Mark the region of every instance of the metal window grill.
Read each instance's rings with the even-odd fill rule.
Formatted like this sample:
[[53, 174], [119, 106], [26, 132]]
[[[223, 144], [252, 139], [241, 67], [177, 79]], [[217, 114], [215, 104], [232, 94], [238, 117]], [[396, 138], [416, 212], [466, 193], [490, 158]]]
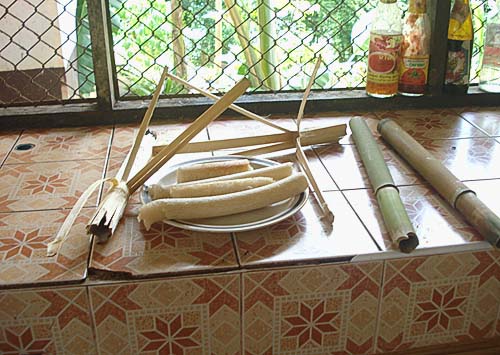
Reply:
[[34, 105], [42, 103], [60, 103], [96, 97], [89, 28], [87, 14], [86, 1], [76, 0], [0, 0], [0, 106], [4, 107], [20, 105]]
[[[150, 96], [158, 79], [163, 65], [167, 65], [173, 73], [213, 92], [225, 91], [244, 75], [251, 77], [253, 92], [273, 92], [303, 90], [318, 53], [322, 55], [324, 64], [321, 68], [315, 83], [315, 89], [355, 89], [364, 87], [369, 33], [370, 12], [377, 2], [368, 0], [122, 0], [108, 0], [115, 66], [114, 71], [119, 99]], [[86, 0], [0, 0], [0, 106], [35, 105], [42, 103], [66, 103], [96, 97], [92, 52]], [[489, 0], [472, 0], [475, 36], [471, 78], [476, 83], [481, 59], [485, 20]], [[169, 80], [163, 93], [167, 95], [190, 95], [194, 93]], [[406, 8], [408, 0], [400, 0], [401, 7]]]

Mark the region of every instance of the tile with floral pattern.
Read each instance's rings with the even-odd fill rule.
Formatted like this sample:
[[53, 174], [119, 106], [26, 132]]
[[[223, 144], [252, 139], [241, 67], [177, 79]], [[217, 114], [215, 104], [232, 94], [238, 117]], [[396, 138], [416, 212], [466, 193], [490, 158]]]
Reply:
[[[355, 145], [350, 145], [330, 144], [332, 145], [319, 146], [314, 148], [320, 159], [332, 177], [334, 181], [341, 190], [363, 188], [371, 188], [371, 186], [360, 156]], [[421, 183], [421, 180], [410, 166], [384, 143], [380, 142], [379, 146], [385, 161], [396, 185], [409, 185]]]
[[[464, 220], [459, 213], [454, 210], [433, 190], [425, 185], [399, 187], [400, 195], [419, 239], [418, 249], [465, 244], [470, 242], [483, 240], [481, 236], [470, 226]], [[343, 192], [351, 205], [379, 246], [384, 250], [398, 250], [393, 245], [385, 227], [376, 198], [370, 189], [360, 189]]]
[[[112, 158], [121, 158], [128, 154], [133, 144], [139, 125], [119, 125], [114, 128], [113, 140], [112, 138], [110, 157]], [[149, 129], [157, 139], [154, 145], [165, 144], [173, 140], [187, 128], [193, 120], [171, 120], [152, 124]], [[206, 129], [194, 137], [192, 141], [208, 140], [208, 137]]]
[[385, 268], [377, 340], [377, 348], [378, 352], [402, 351], [406, 349], [460, 341], [477, 340], [493, 336], [495, 323], [500, 301], [500, 262], [497, 252], [482, 251], [471, 253], [436, 255], [435, 256], [387, 260]]
[[[0, 187], [0, 212], [21, 211], [66, 208], [72, 207], [83, 192], [89, 185], [103, 177], [104, 160], [83, 160], [81, 161], [74, 161], [39, 163], [11, 165], [4, 165], [0, 170], [0, 179], [2, 183]], [[97, 206], [97, 191], [89, 199], [86, 206]]]
[[148, 232], [142, 224], [137, 221], [139, 206], [135, 205], [128, 208], [124, 217], [111, 239], [106, 243], [100, 244], [94, 243], [90, 267], [95, 270], [125, 273], [136, 276], [148, 276], [156, 274], [188, 273], [230, 269], [238, 266], [230, 234], [224, 233], [210, 234], [185, 230], [162, 223], [155, 223]]
[[475, 138], [473, 139], [425, 140], [420, 142], [430, 153], [440, 161], [456, 176], [461, 180], [468, 180], [500, 178], [500, 144], [493, 139], [489, 138]]
[[283, 264], [295, 264], [307, 262], [345, 259], [360, 254], [377, 252], [378, 250], [375, 244], [340, 192], [325, 192], [325, 198], [329, 207], [335, 216], [333, 227], [320, 220], [320, 210], [315, 197], [311, 194], [307, 203], [301, 210], [292, 216], [271, 226], [251, 231], [234, 233], [239, 257], [242, 265], [249, 266]]
[[202, 354], [224, 354], [233, 355], [240, 354], [240, 275], [225, 275], [223, 276], [208, 276], [201, 278], [184, 278], [90, 287], [90, 295], [97, 341], [98, 353], [102, 355], [163, 354], [195, 355]]
[[465, 118], [469, 122], [483, 131], [490, 136], [500, 136], [500, 108], [470, 108], [461, 112], [461, 116]]
[[416, 139], [447, 139], [456, 138], [483, 137], [486, 135], [464, 119], [458, 114], [451, 110], [434, 109], [432, 110], [396, 110], [384, 112], [375, 112], [380, 119], [385, 118], [391, 118], [412, 136]]
[[266, 354], [364, 354], [372, 353], [374, 348], [378, 301], [382, 272], [382, 262], [328, 265], [271, 271], [248, 272], [243, 275], [243, 351], [247, 355]]
[[0, 291], [0, 343], [0, 353], [4, 355], [37, 354], [80, 355], [97, 355], [90, 316], [90, 310], [86, 287], [72, 287], [70, 288], [58, 288], [30, 290], [10, 290]]
[[47, 244], [52, 241], [68, 214], [68, 210], [60, 210], [25, 212], [7, 213], [0, 213], [0, 286], [35, 283], [39, 285], [45, 283], [79, 281], [85, 279], [87, 272], [87, 262], [90, 250], [90, 244], [91, 238], [87, 235], [85, 227], [94, 210], [88, 207], [82, 211], [70, 230], [68, 239], [60, 248], [56, 257], [46, 257]]
[[21, 132], [10, 132], [6, 133], [0, 133], [0, 164], [2, 164], [7, 156], [11, 151], [12, 150], [14, 145], [17, 141], [19, 137], [20, 133]]
[[11, 153], [5, 163], [8, 164], [76, 160], [89, 159], [105, 159], [109, 145], [112, 128], [106, 127], [93, 128], [71, 128], [43, 130], [30, 130], [23, 132], [17, 144], [34, 144], [33, 148], [29, 150], [15, 150]]

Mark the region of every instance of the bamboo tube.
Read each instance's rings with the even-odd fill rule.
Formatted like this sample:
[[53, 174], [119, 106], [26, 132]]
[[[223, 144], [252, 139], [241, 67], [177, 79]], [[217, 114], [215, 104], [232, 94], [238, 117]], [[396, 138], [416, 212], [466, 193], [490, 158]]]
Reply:
[[[310, 130], [306, 130], [300, 133], [302, 147], [313, 145], [337, 142], [342, 137], [346, 135], [346, 125], [344, 124]], [[271, 144], [266, 146], [238, 152], [233, 155], [242, 155], [247, 156], [267, 154], [282, 150], [295, 148], [295, 140], [288, 141]]]
[[169, 145], [162, 150], [146, 164], [147, 165], [126, 183], [131, 195], [135, 191], [163, 165], [177, 153], [177, 151], [183, 147], [211, 122], [223, 113], [229, 106], [233, 102], [246, 91], [250, 84], [247, 79], [242, 79], [219, 100], [200, 116], [183, 132]]
[[275, 46], [274, 46], [276, 34], [274, 23], [275, 15], [272, 0], [259, 0], [258, 15], [258, 19], [260, 30], [259, 36], [260, 38], [260, 48], [262, 55], [261, 65], [265, 83], [273, 91], [279, 90], [280, 86], [279, 74], [276, 69], [277, 65], [276, 64]]
[[243, 21], [237, 7], [235, 0], [224, 0], [225, 4], [228, 9], [232, 22], [241, 45], [250, 74], [250, 79], [253, 87], [260, 87], [263, 76], [259, 65], [257, 65], [260, 54], [259, 55], [255, 53], [255, 48], [250, 44], [249, 27], [247, 21]]
[[215, 50], [213, 58], [215, 64], [219, 69], [223, 70], [222, 64], [223, 44], [222, 38], [223, 36], [223, 29], [222, 25], [223, 23], [223, 19], [222, 6], [223, 0], [215, 0], [215, 9], [218, 14], [222, 14], [220, 18], [215, 24], [214, 46]]
[[[266, 118], [256, 114], [241, 107], [234, 104], [230, 104], [229, 108], [251, 119], [258, 121], [281, 131], [290, 133], [291, 131], [274, 123]], [[219, 100], [219, 97], [209, 92], [197, 87], [189, 82], [170, 73], [166, 75], [173, 80], [185, 86], [197, 91], [204, 96], [215, 100]]]
[[474, 192], [470, 189], [448, 170], [439, 160], [434, 157], [395, 122], [389, 119], [384, 119], [379, 122], [377, 129], [382, 136], [418, 173], [424, 177], [453, 208], [457, 209], [472, 226], [490, 243], [500, 249], [500, 218], [477, 198]]
[[349, 123], [353, 133], [353, 137], [367, 173], [379, 205], [383, 220], [393, 244], [403, 252], [408, 253], [415, 249], [419, 243], [418, 238], [416, 234], [399, 195], [399, 191], [395, 185], [381, 152], [366, 123], [362, 118], [357, 117], [351, 119]]
[[136, 136], [132, 147], [130, 153], [127, 158], [127, 163], [124, 170], [122, 176], [121, 174], [120, 180], [127, 180], [133, 165], [136, 159], [137, 153], [141, 145], [142, 141], [150, 122], [161, 92], [165, 80], [168, 72], [167, 67], [165, 67], [162, 74], [147, 110], [144, 116]]
[[183, 23], [182, 19], [183, 13], [182, 2], [179, 0], [171, 0], [172, 31], [172, 44], [174, 55], [174, 69], [177, 74], [181, 77], [185, 78], [187, 76], [186, 65], [184, 61], [185, 53], [185, 46], [184, 39], [182, 33]]

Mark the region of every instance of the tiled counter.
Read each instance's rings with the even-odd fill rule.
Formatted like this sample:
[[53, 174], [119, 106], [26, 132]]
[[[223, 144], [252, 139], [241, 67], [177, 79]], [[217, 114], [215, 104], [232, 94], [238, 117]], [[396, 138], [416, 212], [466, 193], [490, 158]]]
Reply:
[[[0, 354], [231, 354], [368, 354], [500, 336], [500, 252], [494, 250], [405, 163], [379, 139], [385, 157], [420, 239], [420, 247], [409, 256], [392, 250], [358, 153], [349, 134], [335, 145], [316, 147], [307, 153], [324, 194], [337, 219], [331, 229], [319, 220], [314, 194], [299, 213], [273, 226], [250, 232], [230, 234], [208, 234], [182, 230], [160, 223], [147, 232], [136, 220], [140, 199], [134, 194], [118, 230], [107, 244], [93, 244], [83, 230], [103, 192], [92, 197], [71, 231], [71, 242], [64, 244], [57, 258], [45, 257], [46, 246], [83, 190], [94, 180], [116, 173], [131, 144], [134, 127], [112, 127], [6, 132], [0, 135], [0, 314]], [[500, 108], [362, 113], [374, 133], [378, 118], [393, 117], [452, 171], [474, 189], [482, 200], [500, 215]], [[211, 125], [195, 139], [215, 139], [275, 132], [256, 121], [225, 119]], [[346, 122], [356, 113], [329, 113], [303, 119], [305, 128]], [[176, 122], [153, 127], [163, 138], [172, 139], [186, 126], [187, 122]], [[281, 161], [294, 160], [290, 151], [269, 157]], [[15, 151], [15, 145], [33, 143], [32, 150]], [[276, 119], [281, 124], [293, 127], [293, 119]], [[174, 161], [194, 158], [189, 154]]]

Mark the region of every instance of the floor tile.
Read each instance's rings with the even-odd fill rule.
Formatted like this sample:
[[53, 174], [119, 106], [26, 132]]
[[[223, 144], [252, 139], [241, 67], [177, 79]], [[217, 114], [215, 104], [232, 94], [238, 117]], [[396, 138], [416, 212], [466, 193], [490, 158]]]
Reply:
[[[419, 239], [418, 249], [465, 244], [474, 241], [483, 240], [477, 232], [465, 222], [459, 213], [454, 210], [429, 187], [425, 185], [400, 187], [400, 195]], [[395, 250], [384, 224], [377, 201], [371, 190], [365, 189], [344, 191], [346, 197], [377, 243], [384, 250]]]
[[[139, 126], [137, 125], [120, 125], [115, 127], [111, 146], [110, 157], [112, 158], [123, 157], [129, 152], [132, 146]], [[173, 120], [152, 124], [149, 129], [157, 138], [157, 144], [165, 144], [173, 140], [187, 128], [193, 120]], [[205, 129], [192, 139], [192, 141], [208, 140], [207, 130]]]
[[500, 178], [500, 144], [493, 139], [489, 138], [475, 138], [473, 139], [433, 140], [425, 140], [420, 142], [431, 154], [439, 160], [456, 176], [461, 180], [468, 180]]
[[379, 118], [390, 118], [397, 122], [400, 126], [416, 139], [449, 139], [456, 138], [483, 137], [486, 135], [462, 118], [456, 113], [450, 110], [434, 110], [396, 110], [376, 113]]
[[10, 132], [6, 133], [0, 133], [0, 164], [2, 164], [9, 153], [10, 153], [13, 148], [13, 146], [19, 138], [20, 132]]
[[101, 244], [94, 243], [90, 267], [96, 270], [110, 271], [130, 274], [134, 276], [148, 276], [156, 274], [187, 273], [203, 272], [233, 268], [238, 266], [230, 234], [224, 233], [211, 234], [184, 230], [162, 223], [155, 223], [148, 232], [137, 220], [139, 205], [129, 207], [113, 236], [107, 243]]
[[302, 210], [287, 219], [272, 226], [246, 232], [234, 233], [241, 264], [255, 266], [281, 264], [296, 264], [308, 261], [344, 259], [360, 254], [377, 252], [378, 250], [374, 243], [340, 192], [327, 192], [324, 197], [335, 216], [333, 229], [319, 219], [320, 210], [315, 197], [311, 194], [308, 201]]
[[[208, 132], [211, 140], [255, 136], [269, 134], [282, 133], [282, 131], [255, 120], [249, 119], [226, 118], [222, 119], [219, 119], [209, 124], [208, 128]], [[281, 118], [277, 119], [269, 118], [274, 123], [290, 130], [296, 130], [296, 125], [292, 118]]]
[[386, 261], [384, 274], [383, 291], [380, 309], [379, 333], [377, 339], [377, 350], [381, 352], [400, 351], [407, 349], [483, 338], [492, 336], [494, 324], [500, 301], [500, 265], [497, 252], [483, 252], [438, 255], [426, 257], [399, 259]]
[[462, 112], [461, 111], [461, 116], [465, 118], [467, 121], [485, 131], [488, 135], [493, 136], [500, 136], [500, 108], [470, 108]]
[[[319, 146], [314, 148], [320, 159], [332, 177], [334, 181], [341, 190], [350, 189], [367, 188], [371, 188], [371, 186], [360, 156], [355, 145], [350, 145], [330, 144], [332, 145]], [[396, 185], [410, 185], [422, 182], [410, 166], [384, 143], [380, 142], [379, 147], [381, 150], [385, 161]]]
[[12, 290], [0, 291], [0, 302], [2, 306], [0, 312], [0, 352], [4, 355], [33, 354], [46, 354], [97, 355], [92, 329], [87, 291], [85, 287], [74, 287], [70, 288], [43, 289], [33, 290]]
[[83, 210], [71, 229], [67, 240], [61, 247], [57, 255], [53, 257], [46, 257], [47, 245], [55, 236], [67, 215], [68, 211], [59, 210], [30, 212], [0, 213], [0, 286], [19, 284], [29, 284], [33, 283], [40, 284], [50, 282], [63, 282], [84, 280], [87, 273], [87, 262], [90, 250], [90, 238], [86, 233], [85, 227], [94, 210], [90, 208]]
[[[95, 181], [103, 177], [104, 160], [84, 160], [80, 161], [55, 162], [11, 165], [6, 165], [0, 169], [0, 180], [2, 184], [0, 188], [0, 212], [21, 211], [66, 208], [72, 207], [86, 188]], [[85, 206], [96, 206], [98, 193], [94, 193]]]
[[23, 151], [15, 150], [11, 153], [6, 161], [6, 164], [29, 163], [38, 162], [63, 161], [89, 159], [105, 159], [106, 157], [112, 129], [104, 127], [100, 128], [75, 128], [32, 130], [24, 131], [19, 139], [18, 144], [35, 144], [32, 149]]
[[382, 262], [370, 262], [372, 263], [342, 264], [332, 266], [306, 267], [273, 271], [251, 272], [243, 273], [243, 352], [248, 355], [265, 354], [367, 354], [373, 351], [379, 292], [382, 273]]
[[224, 354], [233, 355], [240, 354], [240, 283], [239, 274], [198, 278], [173, 279], [104, 286], [89, 287], [99, 354], [104, 355], [155, 354]]
[[500, 188], [499, 190], [500, 183], [500, 179], [494, 179], [492, 180], [470, 181], [466, 181], [466, 185], [475, 192], [478, 198], [484, 203], [493, 211], [500, 216]]

